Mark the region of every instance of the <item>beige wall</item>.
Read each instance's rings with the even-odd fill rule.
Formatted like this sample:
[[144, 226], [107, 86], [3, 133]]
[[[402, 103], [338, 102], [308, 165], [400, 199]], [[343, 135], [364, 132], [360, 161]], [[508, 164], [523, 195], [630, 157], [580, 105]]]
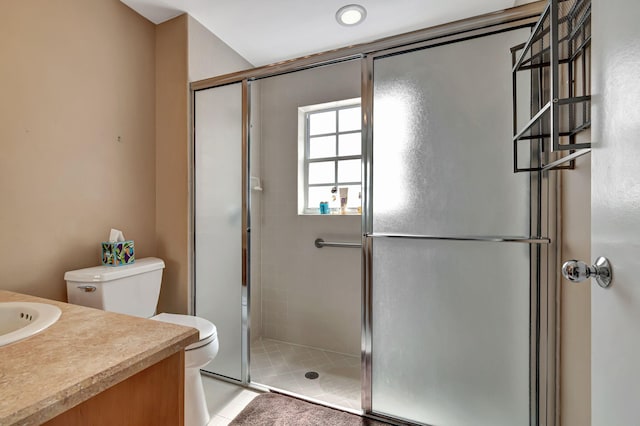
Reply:
[[158, 310], [162, 312], [187, 313], [189, 308], [189, 274], [188, 259], [189, 248], [188, 237], [189, 193], [188, 172], [189, 164], [188, 151], [189, 143], [188, 122], [188, 58], [187, 15], [182, 15], [157, 26], [156, 33], [156, 210], [156, 230], [158, 245], [158, 256], [164, 260], [166, 265], [164, 273]]
[[184, 15], [157, 27], [117, 0], [86, 1], [66, 0], [51, 2], [26, 0], [3, 3], [0, 10], [0, 180], [2, 240], [0, 268], [1, 288], [66, 301], [64, 271], [100, 264], [99, 242], [107, 238], [111, 227], [122, 229], [127, 237], [136, 241], [136, 257], [160, 256], [166, 263], [159, 310], [186, 312], [189, 308], [189, 166], [190, 162], [188, 69], [191, 64], [196, 79], [250, 67], [248, 63], [193, 19]]
[[[590, 337], [591, 311], [590, 293], [592, 284], [591, 280], [575, 285], [562, 278], [561, 283], [561, 319], [560, 388], [560, 410], [561, 426], [587, 426], [591, 424], [591, 366], [590, 361], [591, 341]], [[590, 202], [590, 179], [591, 171], [590, 154], [577, 159], [575, 170], [562, 171], [562, 236], [561, 261], [576, 259], [588, 262], [593, 261], [590, 252], [591, 207]]]
[[356, 355], [360, 353], [361, 307], [360, 250], [328, 248], [318, 249], [313, 244], [316, 238], [341, 241], [360, 241], [360, 216], [301, 216], [297, 214], [298, 144], [298, 107], [360, 97], [360, 62], [356, 61], [260, 80], [261, 148], [261, 176], [263, 180], [261, 229], [262, 243], [262, 328], [264, 337]]
[[188, 19], [189, 67], [189, 81], [191, 82], [251, 68], [254, 66], [246, 60], [217, 37], [195, 19], [189, 15]]
[[189, 82], [252, 67], [251, 65], [193, 18], [185, 14], [157, 26], [156, 35], [156, 169], [156, 229], [158, 245], [158, 256], [164, 259], [166, 263], [158, 311], [186, 313], [191, 311], [191, 249], [193, 245], [192, 235], [191, 210], [192, 155], [191, 136], [191, 99], [189, 93]]
[[100, 264], [100, 242], [106, 239], [111, 227], [122, 229], [127, 237], [135, 240], [138, 258], [156, 255], [155, 226], [155, 124], [154, 26], [117, 0], [89, 1], [81, 0], [37, 1], [36, 0], [4, 1], [0, 7], [0, 230], [0, 288], [60, 300], [66, 300], [64, 271]]

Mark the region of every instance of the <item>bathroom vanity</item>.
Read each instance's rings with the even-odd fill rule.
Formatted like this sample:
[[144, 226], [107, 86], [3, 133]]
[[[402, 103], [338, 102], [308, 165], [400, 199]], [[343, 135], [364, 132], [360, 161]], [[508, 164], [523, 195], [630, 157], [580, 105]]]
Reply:
[[43, 331], [26, 339], [0, 347], [0, 425], [81, 425], [150, 424], [183, 425], [184, 414], [184, 348], [198, 340], [198, 332], [191, 328], [83, 307], [0, 290], [0, 302], [35, 302], [52, 304], [60, 308], [62, 313], [58, 321]]

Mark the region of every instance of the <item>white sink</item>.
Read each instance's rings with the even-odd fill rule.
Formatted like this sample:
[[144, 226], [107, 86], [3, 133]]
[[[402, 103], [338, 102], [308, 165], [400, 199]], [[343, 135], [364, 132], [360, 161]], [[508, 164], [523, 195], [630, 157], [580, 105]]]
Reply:
[[0, 302], [0, 346], [6, 345], [39, 333], [53, 324], [60, 318], [61, 311], [57, 306], [43, 303], [23, 302]]

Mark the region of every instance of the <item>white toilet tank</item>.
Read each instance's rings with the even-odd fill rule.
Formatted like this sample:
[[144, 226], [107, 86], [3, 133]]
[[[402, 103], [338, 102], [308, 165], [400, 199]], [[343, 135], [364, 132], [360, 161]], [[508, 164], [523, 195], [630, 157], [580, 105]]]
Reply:
[[67, 284], [68, 303], [86, 306], [108, 311], [148, 318], [155, 314], [161, 285], [162, 272], [165, 265], [162, 259], [155, 258], [143, 258], [130, 265], [116, 267], [108, 266], [100, 266], [65, 272], [64, 278]]

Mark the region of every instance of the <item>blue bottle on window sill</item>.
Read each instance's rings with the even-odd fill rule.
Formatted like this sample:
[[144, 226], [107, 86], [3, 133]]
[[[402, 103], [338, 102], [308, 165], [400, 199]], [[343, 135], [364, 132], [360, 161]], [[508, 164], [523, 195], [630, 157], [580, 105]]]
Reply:
[[329, 207], [328, 202], [321, 202], [320, 205], [320, 214], [329, 214]]

